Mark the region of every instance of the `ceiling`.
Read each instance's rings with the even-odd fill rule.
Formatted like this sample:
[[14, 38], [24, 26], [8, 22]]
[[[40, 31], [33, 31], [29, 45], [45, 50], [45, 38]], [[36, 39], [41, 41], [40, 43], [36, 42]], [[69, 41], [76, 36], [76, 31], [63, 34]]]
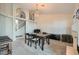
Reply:
[[[48, 14], [52, 14], [51, 13], [53, 14], [58, 13], [73, 13], [75, 8], [75, 4], [73, 3], [41, 3], [43, 4], [39, 3], [38, 6], [38, 10], [39, 8], [40, 13]], [[18, 5], [22, 7], [23, 8], [27, 9], [27, 10], [36, 8], [36, 3], [19, 3], [15, 4]], [[43, 5], [45, 6], [40, 6]]]

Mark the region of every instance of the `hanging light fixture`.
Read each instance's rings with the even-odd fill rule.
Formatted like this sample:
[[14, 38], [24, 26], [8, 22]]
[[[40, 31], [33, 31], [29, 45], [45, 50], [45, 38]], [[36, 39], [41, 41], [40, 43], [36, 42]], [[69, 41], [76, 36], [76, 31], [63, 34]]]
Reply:
[[29, 10], [30, 19], [32, 20], [33, 18], [33, 21], [35, 17], [39, 17], [41, 12], [42, 12], [42, 8], [46, 6], [43, 4], [36, 4], [33, 6], [34, 7]]
[[36, 4], [35, 7], [35, 13], [36, 17], [40, 16], [40, 15], [42, 11], [42, 9], [46, 6], [43, 4]]

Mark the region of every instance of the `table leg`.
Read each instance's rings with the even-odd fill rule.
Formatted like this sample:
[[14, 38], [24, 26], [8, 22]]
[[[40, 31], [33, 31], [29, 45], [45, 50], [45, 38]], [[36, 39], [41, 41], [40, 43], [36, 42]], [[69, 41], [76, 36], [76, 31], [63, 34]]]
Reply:
[[40, 37], [39, 39], [39, 47], [40, 45]]
[[32, 40], [30, 40], [30, 48], [32, 45]]
[[37, 49], [37, 40], [35, 43], [35, 49]]
[[42, 45], [41, 48], [43, 52], [44, 49], [44, 37], [42, 40]]
[[29, 45], [29, 38], [28, 41], [27, 45]]
[[50, 43], [50, 39], [48, 39], [48, 46]]

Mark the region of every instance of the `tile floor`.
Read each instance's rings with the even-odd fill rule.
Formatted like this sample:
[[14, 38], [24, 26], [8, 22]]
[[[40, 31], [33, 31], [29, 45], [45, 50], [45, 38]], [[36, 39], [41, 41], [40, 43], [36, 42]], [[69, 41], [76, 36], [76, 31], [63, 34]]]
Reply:
[[39, 46], [38, 45], [36, 50], [34, 47], [34, 45], [31, 46], [33, 47], [31, 47], [24, 43], [24, 38], [18, 38], [20, 39], [15, 39], [17, 40], [13, 42], [12, 45], [12, 55], [65, 55], [66, 53], [66, 46], [70, 44], [62, 42], [59, 41], [53, 40], [50, 41], [50, 45], [46, 44], [44, 46], [44, 51], [41, 50]]

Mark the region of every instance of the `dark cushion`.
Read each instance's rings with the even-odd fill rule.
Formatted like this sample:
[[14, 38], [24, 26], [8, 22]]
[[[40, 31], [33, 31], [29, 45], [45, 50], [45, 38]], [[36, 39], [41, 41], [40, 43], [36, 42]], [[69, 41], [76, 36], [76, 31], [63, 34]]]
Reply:
[[40, 33], [41, 32], [40, 29], [34, 29], [34, 33]]
[[72, 35], [64, 34], [62, 36], [62, 41], [65, 42], [69, 43], [73, 43], [73, 39]]
[[60, 40], [60, 36], [59, 35], [51, 34], [49, 35], [48, 35], [45, 37], [49, 39]]

